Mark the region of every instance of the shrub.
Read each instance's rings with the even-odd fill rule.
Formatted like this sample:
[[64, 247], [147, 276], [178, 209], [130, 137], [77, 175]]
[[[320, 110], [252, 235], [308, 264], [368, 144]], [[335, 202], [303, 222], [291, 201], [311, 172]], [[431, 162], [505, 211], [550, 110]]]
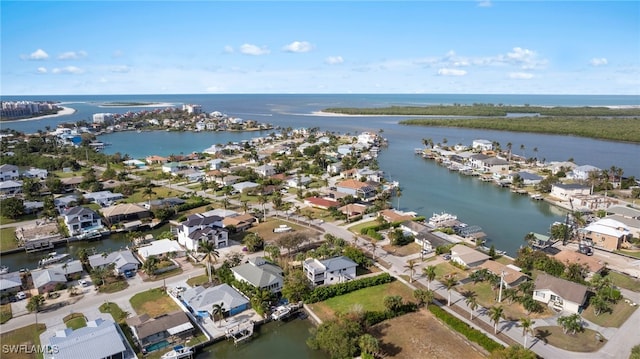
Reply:
[[433, 305], [429, 305], [428, 308], [436, 317], [453, 329], [465, 336], [469, 340], [477, 343], [489, 352], [503, 348], [503, 346], [496, 342], [480, 331], [471, 327], [467, 324], [449, 313], [440, 307]]
[[304, 299], [305, 303], [316, 303], [337, 296], [352, 292], [361, 289], [369, 287], [392, 282], [394, 279], [389, 273], [384, 273], [376, 276], [358, 279], [343, 283], [327, 286], [317, 287]]

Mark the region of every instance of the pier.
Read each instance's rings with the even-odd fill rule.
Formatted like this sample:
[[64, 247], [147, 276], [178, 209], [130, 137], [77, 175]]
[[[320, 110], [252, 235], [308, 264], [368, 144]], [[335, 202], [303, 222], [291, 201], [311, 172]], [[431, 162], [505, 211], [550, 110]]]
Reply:
[[254, 325], [253, 321], [238, 323], [237, 326], [231, 328], [226, 330], [225, 335], [227, 339], [233, 339], [235, 345], [243, 342], [248, 340], [252, 337], [254, 329]]

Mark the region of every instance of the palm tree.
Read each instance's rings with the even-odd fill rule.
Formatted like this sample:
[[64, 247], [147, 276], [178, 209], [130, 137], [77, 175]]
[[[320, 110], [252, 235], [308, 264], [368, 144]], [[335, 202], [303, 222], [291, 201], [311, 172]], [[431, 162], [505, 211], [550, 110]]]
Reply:
[[533, 321], [529, 318], [528, 317], [524, 317], [520, 319], [520, 325], [523, 329], [523, 331], [524, 345], [523, 343], [524, 348], [527, 348], [527, 335], [529, 334], [533, 335], [533, 324], [535, 324], [535, 321]]
[[450, 306], [451, 304], [451, 289], [457, 284], [457, 280], [455, 276], [456, 275], [450, 275], [445, 278], [443, 283], [447, 290], [448, 294], [448, 304], [446, 305]]
[[150, 202], [151, 196], [155, 194], [155, 193], [153, 190], [152, 184], [150, 182], [144, 189], [142, 193], [142, 194], [146, 196], [148, 200], [148, 205], [150, 209]]
[[419, 302], [417, 303], [419, 307], [423, 306], [425, 304], [429, 305], [428, 304], [432, 302], [434, 298], [434, 292], [430, 290], [416, 289], [413, 293], [414, 297]]
[[208, 241], [204, 241], [200, 243], [198, 250], [205, 254], [201, 261], [204, 260], [206, 264], [210, 285], [212, 282], [212, 264], [216, 262], [220, 255], [214, 243]]
[[436, 268], [434, 265], [430, 265], [424, 268], [423, 269], [423, 274], [427, 277], [428, 283], [428, 288], [430, 291], [430, 283], [435, 279], [436, 275]]
[[477, 299], [477, 295], [475, 292], [471, 291], [466, 291], [462, 294], [465, 299], [465, 303], [468, 305], [470, 313], [470, 320], [473, 320], [473, 313], [478, 306]]
[[379, 340], [374, 337], [370, 334], [364, 334], [358, 338], [358, 344], [362, 352], [370, 355], [371, 357], [380, 350], [379, 345]]
[[218, 325], [220, 328], [223, 317], [225, 310], [222, 303], [218, 304], [213, 304], [212, 309], [212, 313], [214, 321], [215, 323], [215, 318], [217, 315], [220, 319], [218, 323]]
[[45, 299], [43, 295], [35, 295], [29, 299], [29, 301], [26, 306], [26, 309], [30, 312], [34, 312], [35, 314], [35, 319], [36, 327], [38, 323], [37, 314], [39, 311], [44, 305]]
[[266, 317], [268, 308], [269, 309], [273, 298], [273, 294], [270, 290], [266, 289], [258, 289], [255, 293], [251, 298], [251, 303], [253, 308], [261, 311], [264, 317]]
[[417, 265], [414, 259], [410, 260], [409, 260], [407, 264], [403, 267], [405, 268], [410, 272], [409, 283], [412, 283], [413, 279], [413, 275], [415, 270], [416, 265]]
[[492, 306], [489, 310], [489, 315], [490, 319], [494, 324], [494, 334], [497, 334], [497, 330], [499, 322], [503, 315], [504, 310], [502, 306]]
[[262, 206], [263, 216], [263, 222], [267, 221], [266, 220], [266, 216], [265, 205], [268, 201], [268, 200], [264, 195], [260, 194], [258, 198], [258, 201], [261, 206]]
[[146, 258], [146, 260], [142, 267], [144, 272], [149, 276], [151, 277], [155, 275], [155, 273], [158, 268], [158, 262], [159, 262], [157, 257], [153, 255], [152, 255]]
[[511, 162], [512, 147], [512, 143], [510, 142], [508, 142], [506, 146], [508, 150], [508, 161]]
[[395, 195], [397, 199], [397, 209], [400, 210], [400, 197], [402, 196], [402, 192], [400, 188], [396, 188]]

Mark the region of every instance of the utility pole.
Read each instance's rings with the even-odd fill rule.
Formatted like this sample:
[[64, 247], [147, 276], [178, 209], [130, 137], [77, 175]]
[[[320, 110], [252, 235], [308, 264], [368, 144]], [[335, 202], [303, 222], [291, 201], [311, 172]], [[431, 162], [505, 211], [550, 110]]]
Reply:
[[504, 279], [504, 275], [505, 273], [503, 270], [501, 273], [500, 280], [500, 284], [499, 295], [498, 302], [501, 303], [502, 295], [502, 284]]

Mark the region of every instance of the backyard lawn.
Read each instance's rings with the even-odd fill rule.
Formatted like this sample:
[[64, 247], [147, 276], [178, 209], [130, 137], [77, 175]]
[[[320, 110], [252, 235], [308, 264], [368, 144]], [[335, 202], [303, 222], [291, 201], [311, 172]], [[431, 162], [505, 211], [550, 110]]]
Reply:
[[587, 329], [574, 335], [568, 334], [564, 334], [562, 327], [558, 326], [535, 327], [535, 336], [542, 341], [555, 347], [574, 352], [586, 352], [586, 353], [598, 351], [606, 342], [606, 338], [601, 341], [595, 339], [597, 332]]
[[15, 228], [13, 227], [6, 228], [0, 229], [0, 251], [4, 251], [16, 248], [18, 247], [18, 243], [15, 236]]
[[421, 249], [420, 245], [414, 242], [408, 244], [403, 246], [388, 245], [381, 247], [386, 251], [396, 256], [404, 257], [412, 254], [419, 253]]
[[[272, 242], [288, 233], [292, 233], [298, 231], [304, 231], [309, 229], [293, 223], [277, 219], [270, 218], [266, 221], [259, 224], [253, 227], [246, 232], [258, 233], [262, 239], [266, 242]], [[287, 225], [294, 230], [290, 232], [280, 233], [274, 233], [273, 229], [278, 227], [281, 225]], [[310, 232], [315, 234], [315, 230]], [[239, 238], [238, 240], [240, 241], [243, 239]]]
[[[3, 346], [8, 345], [27, 345], [30, 349], [32, 346], [39, 347], [40, 345], [40, 334], [46, 330], [46, 326], [43, 324], [34, 324], [3, 333], [0, 336], [0, 342]], [[1, 355], [2, 359], [20, 359], [41, 358], [42, 354], [37, 355], [34, 349], [31, 353], [19, 352], [10, 352], [6, 353], [3, 351]]]
[[155, 288], [147, 291], [136, 294], [130, 300], [130, 302], [137, 315], [148, 314], [152, 319], [160, 315], [170, 313], [179, 309], [178, 305], [163, 291], [159, 288]]
[[367, 311], [381, 311], [385, 310], [384, 303], [384, 298], [387, 296], [401, 295], [405, 301], [413, 301], [414, 299], [412, 290], [404, 284], [395, 280], [394, 282], [362, 289], [326, 300], [322, 302], [311, 304], [310, 305], [314, 313], [320, 317], [324, 321], [335, 317], [336, 313], [340, 312], [344, 313], [349, 311], [355, 307], [359, 307]]
[[593, 308], [589, 306], [586, 307], [581, 314], [586, 319], [600, 326], [607, 327], [620, 327], [633, 313], [638, 307], [638, 305], [632, 306], [623, 299], [618, 301], [616, 304], [611, 306], [612, 312], [608, 312], [602, 313], [597, 316], [595, 316]]

